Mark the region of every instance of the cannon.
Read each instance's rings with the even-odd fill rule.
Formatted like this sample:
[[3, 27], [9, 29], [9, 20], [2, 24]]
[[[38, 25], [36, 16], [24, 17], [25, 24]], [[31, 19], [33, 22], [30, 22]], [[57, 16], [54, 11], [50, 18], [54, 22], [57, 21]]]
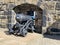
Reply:
[[9, 29], [9, 34], [12, 34], [21, 35], [25, 37], [28, 32], [28, 30], [31, 30], [33, 32], [35, 30], [34, 25], [35, 16], [26, 15], [22, 14], [17, 14], [15, 18], [16, 20], [16, 24], [14, 24], [12, 28], [11, 26]]

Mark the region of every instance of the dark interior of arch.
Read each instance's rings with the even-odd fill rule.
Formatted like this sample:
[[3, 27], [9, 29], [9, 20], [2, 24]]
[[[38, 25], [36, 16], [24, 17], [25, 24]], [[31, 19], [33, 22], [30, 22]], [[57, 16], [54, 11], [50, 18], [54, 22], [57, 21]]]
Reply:
[[29, 11], [31, 9], [35, 11], [41, 11], [42, 13], [42, 9], [36, 5], [27, 3], [25, 3], [14, 7], [13, 9], [15, 12], [16, 13], [20, 13], [25, 11]]
[[13, 10], [14, 10], [16, 14], [23, 13], [28, 12], [26, 11], [32, 10], [37, 12], [37, 16], [35, 16], [39, 18], [35, 20], [35, 26], [37, 30], [36, 31], [36, 32], [41, 33], [42, 31], [42, 18], [43, 10], [39, 7], [37, 5], [25, 3], [14, 7]]

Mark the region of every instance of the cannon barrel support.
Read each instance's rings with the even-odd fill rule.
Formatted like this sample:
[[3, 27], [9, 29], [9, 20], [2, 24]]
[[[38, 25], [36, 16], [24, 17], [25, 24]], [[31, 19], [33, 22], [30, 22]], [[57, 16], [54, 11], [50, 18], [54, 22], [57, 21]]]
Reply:
[[17, 14], [15, 18], [17, 22], [16, 23], [10, 30], [13, 30], [13, 34], [14, 33], [18, 35], [26, 36], [26, 35], [28, 31], [27, 31], [30, 27], [31, 31], [34, 31], [35, 30], [34, 25], [34, 21], [35, 17], [33, 16], [21, 14]]

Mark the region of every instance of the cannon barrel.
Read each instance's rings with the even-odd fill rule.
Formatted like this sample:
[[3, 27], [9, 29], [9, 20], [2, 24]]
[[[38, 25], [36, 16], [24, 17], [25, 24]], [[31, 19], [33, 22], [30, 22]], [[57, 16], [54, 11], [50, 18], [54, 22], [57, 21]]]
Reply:
[[33, 16], [21, 14], [17, 14], [16, 16], [16, 20], [20, 22], [30, 20], [34, 20], [36, 18]]

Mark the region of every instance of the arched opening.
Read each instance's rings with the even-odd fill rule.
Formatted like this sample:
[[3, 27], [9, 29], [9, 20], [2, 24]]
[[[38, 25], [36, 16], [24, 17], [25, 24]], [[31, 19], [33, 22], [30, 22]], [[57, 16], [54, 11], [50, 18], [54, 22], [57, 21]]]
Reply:
[[38, 18], [35, 20], [35, 24], [36, 30], [35, 31], [39, 33], [43, 32], [42, 31], [42, 18], [43, 10], [39, 7], [33, 4], [24, 3], [24, 4], [19, 5], [14, 7], [13, 10], [14, 10], [16, 14], [23, 13], [29, 15], [35, 15], [35, 18]]

